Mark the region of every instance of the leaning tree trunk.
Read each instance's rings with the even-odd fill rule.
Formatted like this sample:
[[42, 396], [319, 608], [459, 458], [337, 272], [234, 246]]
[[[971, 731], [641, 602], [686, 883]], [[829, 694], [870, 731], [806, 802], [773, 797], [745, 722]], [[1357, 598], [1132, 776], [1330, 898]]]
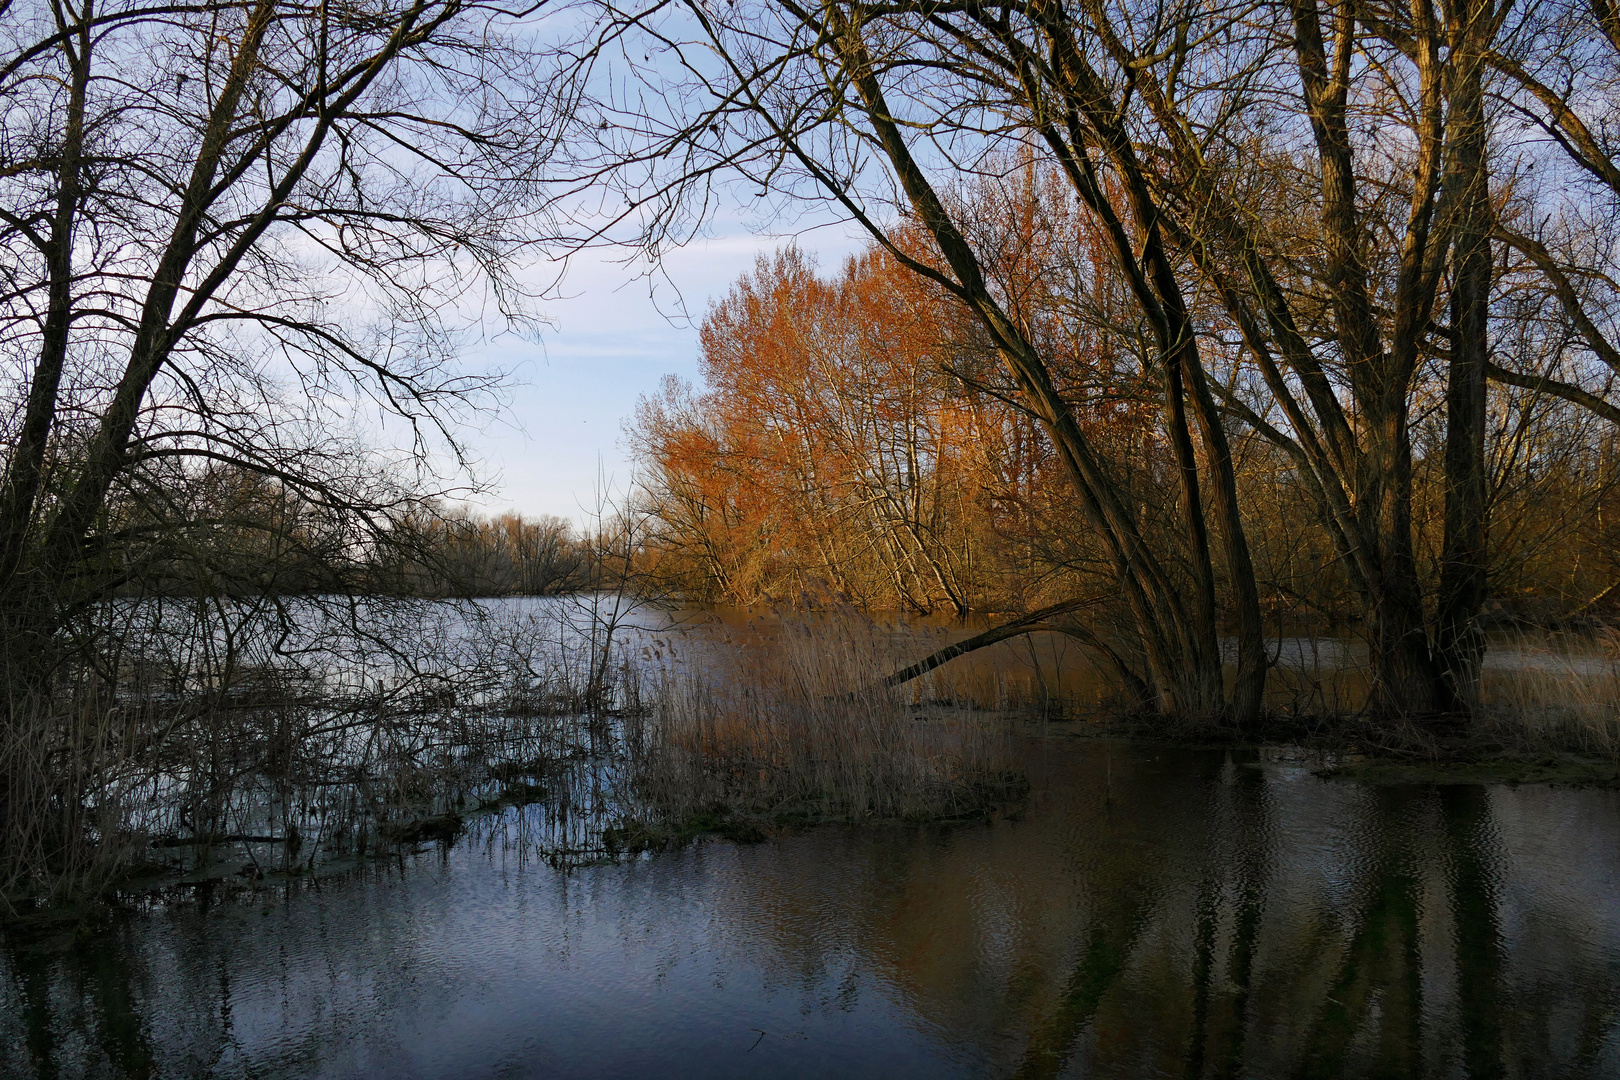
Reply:
[[[1219, 708], [1223, 699], [1222, 658], [1217, 635], [1215, 578], [1198, 469], [1185, 404], [1191, 402], [1211, 479], [1207, 500], [1216, 520], [1231, 583], [1238, 644], [1238, 671], [1230, 711], [1239, 724], [1257, 718], [1262, 704], [1268, 663], [1252, 559], [1238, 507], [1235, 471], [1226, 434], [1210, 390], [1183, 292], [1167, 253], [1160, 223], [1163, 217], [1120, 114], [1105, 85], [1083, 54], [1067, 17], [1057, 8], [1042, 8], [1035, 16], [1048, 42], [1053, 82], [1064, 107], [1036, 129], [1055, 153], [1071, 186], [1104, 226], [1116, 264], [1153, 327], [1165, 367], [1166, 418], [1182, 479], [1183, 502], [1196, 586], [1194, 654], [1209, 710]], [[1130, 235], [1097, 176], [1086, 148], [1093, 141], [1102, 148], [1122, 181], [1137, 235]], [[992, 25], [1013, 50], [1018, 47], [1001, 27]], [[1039, 98], [1038, 88], [1030, 86], [1031, 100]]]
[[993, 340], [1004, 363], [1044, 426], [1079, 498], [1081, 509], [1108, 551], [1140, 633], [1157, 707], [1168, 714], [1205, 715], [1220, 708], [1220, 651], [1198, 648], [1199, 631], [1168, 571], [1147, 547], [1131, 510], [1052, 381], [1050, 372], [1030, 337], [999, 305], [985, 280], [979, 259], [950, 217], [919, 164], [913, 158], [888, 107], [858, 32], [835, 7], [831, 14], [845, 64], [880, 143], [921, 223], [928, 229], [955, 276], [953, 280], [894, 251], [901, 262], [945, 285], [973, 310]]

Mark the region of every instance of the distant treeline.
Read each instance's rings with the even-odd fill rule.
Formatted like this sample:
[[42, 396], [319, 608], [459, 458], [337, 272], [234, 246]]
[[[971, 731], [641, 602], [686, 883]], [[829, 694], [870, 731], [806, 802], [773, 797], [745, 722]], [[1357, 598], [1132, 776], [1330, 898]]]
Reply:
[[126, 506], [125, 532], [162, 537], [148, 547], [110, 553], [122, 559], [123, 595], [295, 595], [321, 593], [438, 597], [550, 595], [584, 589], [601, 578], [598, 542], [581, 534], [569, 520], [553, 516], [529, 518], [512, 513], [489, 518], [463, 508], [446, 508], [439, 500], [404, 497], [361, 518], [295, 492], [279, 482], [226, 466], [216, 466], [172, 477], [161, 517], [148, 503]]
[[550, 515], [528, 518], [512, 513], [491, 518], [460, 510], [428, 516], [412, 517], [396, 526], [402, 541], [394, 550], [395, 560], [379, 577], [381, 585], [413, 595], [434, 597], [535, 596], [575, 592], [597, 583], [602, 575], [593, 542], [579, 534], [569, 520]]

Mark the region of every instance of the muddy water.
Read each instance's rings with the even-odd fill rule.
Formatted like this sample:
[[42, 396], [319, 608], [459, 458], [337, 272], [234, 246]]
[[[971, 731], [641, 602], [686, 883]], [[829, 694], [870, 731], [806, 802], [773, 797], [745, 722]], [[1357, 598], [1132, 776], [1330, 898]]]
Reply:
[[523, 835], [540, 809], [514, 810], [454, 844], [295, 888], [241, 892], [136, 911], [63, 953], [11, 945], [0, 960], [0, 1076], [407, 1077], [971, 1077], [1620, 1076], [1620, 793], [1530, 786], [1376, 786], [1317, 778], [1301, 766], [1240, 760], [1225, 753], [1046, 738], [1026, 743], [1033, 796], [1020, 819], [946, 828], [824, 828], [744, 847], [718, 840], [625, 863], [560, 872], [529, 858]]

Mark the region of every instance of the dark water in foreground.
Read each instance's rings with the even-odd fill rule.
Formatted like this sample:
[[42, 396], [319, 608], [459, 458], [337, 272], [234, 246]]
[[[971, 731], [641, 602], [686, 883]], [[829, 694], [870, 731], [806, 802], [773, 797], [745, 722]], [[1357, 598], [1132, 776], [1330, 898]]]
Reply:
[[142, 912], [66, 955], [9, 951], [0, 962], [0, 1076], [493, 1077], [1620, 1076], [1620, 793], [1525, 786], [1377, 787], [1317, 779], [1300, 767], [1235, 763], [1224, 753], [1049, 739], [1030, 743], [1031, 805], [1022, 820], [944, 829], [823, 829], [749, 847], [716, 841], [632, 862], [563, 873], [525, 858], [518, 813], [455, 844], [336, 880]]

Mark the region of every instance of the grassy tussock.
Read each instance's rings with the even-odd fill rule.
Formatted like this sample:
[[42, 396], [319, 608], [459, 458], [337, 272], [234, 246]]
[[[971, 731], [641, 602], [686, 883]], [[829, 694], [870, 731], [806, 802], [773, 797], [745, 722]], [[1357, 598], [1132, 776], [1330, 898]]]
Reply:
[[788, 626], [770, 643], [726, 637], [709, 647], [727, 657], [725, 664], [667, 671], [658, 682], [654, 707], [626, 733], [635, 790], [652, 818], [667, 823], [745, 818], [765, 821], [859, 819], [930, 820], [983, 813], [1015, 792], [1008, 722], [1000, 715], [976, 710], [925, 684], [886, 690], [880, 679], [916, 650], [859, 627]]
[[1568, 752], [1620, 759], [1620, 628], [1604, 627], [1595, 634], [1521, 633], [1511, 643], [1512, 667], [1486, 668], [1480, 724], [1510, 747], [1539, 752]]

